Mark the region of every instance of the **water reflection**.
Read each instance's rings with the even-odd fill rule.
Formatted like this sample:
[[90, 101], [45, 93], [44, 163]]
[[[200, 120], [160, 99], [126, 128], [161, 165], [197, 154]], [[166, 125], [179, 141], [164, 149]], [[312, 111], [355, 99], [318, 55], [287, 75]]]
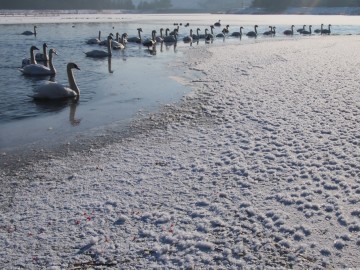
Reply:
[[71, 99], [49, 100], [33, 100], [33, 102], [38, 112], [45, 113], [58, 113], [69, 107], [69, 121], [72, 126], [77, 126], [80, 124], [81, 120], [80, 118], [76, 118], [76, 110], [79, 103], [79, 97], [75, 97]]
[[109, 73], [113, 73], [114, 72], [111, 68], [111, 59], [113, 58], [109, 57], [108, 58], [108, 71]]

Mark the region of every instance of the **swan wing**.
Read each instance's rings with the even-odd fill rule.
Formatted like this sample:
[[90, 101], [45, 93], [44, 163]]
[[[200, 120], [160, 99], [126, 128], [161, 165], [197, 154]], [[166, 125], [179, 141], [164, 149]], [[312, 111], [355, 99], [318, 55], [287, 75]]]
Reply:
[[97, 38], [93, 38], [91, 39], [90, 39], [85, 43], [90, 44], [99, 44], [101, 41]]
[[36, 64], [29, 64], [31, 65], [27, 65], [20, 69], [19, 69], [23, 74], [28, 75], [51, 75], [54, 73], [47, 67], [42, 65]]
[[93, 51], [85, 52], [85, 53], [87, 57], [105, 57], [109, 56], [109, 53], [101, 50], [91, 50]]
[[49, 82], [40, 86], [34, 90], [34, 95], [30, 96], [36, 99], [57, 99], [73, 97], [77, 96], [76, 92], [69, 88], [59, 83], [55, 82]]

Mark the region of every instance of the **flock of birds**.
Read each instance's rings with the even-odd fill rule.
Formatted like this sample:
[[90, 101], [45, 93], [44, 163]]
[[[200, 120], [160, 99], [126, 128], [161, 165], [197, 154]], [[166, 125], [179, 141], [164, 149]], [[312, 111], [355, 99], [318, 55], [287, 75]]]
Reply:
[[[163, 27], [160, 30], [160, 36], [156, 35], [156, 30], [153, 30], [150, 38], [144, 39], [141, 37], [142, 28], [137, 28], [138, 36], [129, 37], [127, 33], [120, 34], [116, 33], [115, 37], [111, 32], [106, 39], [101, 41], [101, 31], [99, 31], [97, 38], [92, 38], [86, 41], [87, 44], [94, 44], [106, 46], [108, 50], [95, 49], [84, 53], [86, 57], [99, 58], [112, 57], [112, 50], [121, 50], [125, 49], [127, 43], [136, 43], [141, 44], [151, 50], [155, 50], [156, 43], [176, 43], [178, 40], [178, 36], [180, 24], [174, 23], [177, 27], [172, 31], [168, 28], [165, 29], [165, 36]], [[74, 77], [73, 69], [81, 70], [76, 64], [71, 62], [67, 64], [67, 73], [69, 86], [65, 86], [57, 82], [49, 81], [35, 89], [34, 93], [31, 97], [35, 99], [52, 99], [79, 98], [80, 92]], [[40, 50], [35, 46], [31, 46], [30, 51], [30, 58], [23, 59], [22, 66], [19, 70], [25, 75], [30, 76], [52, 76], [56, 74], [56, 70], [53, 64], [53, 57], [57, 54], [55, 49], [50, 49], [47, 54], [47, 44], [43, 43], [43, 53], [35, 53], [36, 50]], [[221, 27], [220, 19], [219, 21], [210, 26], [210, 32], [206, 28], [204, 34], [200, 34], [200, 28], [197, 28], [195, 34], [191, 28], [189, 34], [182, 38], [183, 42], [190, 43], [203, 39], [207, 42], [211, 42], [214, 38], [221, 38], [225, 39], [226, 36], [239, 37], [243, 37], [243, 27], [241, 26], [238, 31], [230, 33], [228, 24], [220, 33], [214, 35], [214, 27]], [[308, 25], [308, 31], [305, 24], [303, 27], [296, 30], [300, 35], [312, 35], [312, 26]], [[314, 33], [323, 34], [331, 34], [331, 24], [329, 24], [327, 30], [322, 23], [320, 28], [313, 31]], [[258, 25], [255, 25], [253, 31], [249, 31], [245, 35], [251, 38], [255, 38], [259, 35], [258, 30]], [[262, 33], [265, 36], [274, 36], [276, 33], [276, 26], [269, 26], [269, 30]], [[289, 36], [294, 35], [294, 24], [288, 29], [282, 32], [284, 35]], [[25, 35], [36, 35], [36, 25], [32, 31], [26, 31], [21, 34]], [[188, 22], [185, 27], [189, 26]]]

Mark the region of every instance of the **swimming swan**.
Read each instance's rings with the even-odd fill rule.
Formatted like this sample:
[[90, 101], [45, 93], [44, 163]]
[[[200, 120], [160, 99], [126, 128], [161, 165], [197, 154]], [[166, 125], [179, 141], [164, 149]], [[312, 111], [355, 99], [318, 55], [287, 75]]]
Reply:
[[293, 25], [292, 24], [291, 29], [290, 31], [289, 29], [284, 31], [283, 34], [286, 35], [293, 35], [294, 31], [293, 30], [295, 26]]
[[107, 52], [102, 50], [93, 50], [85, 53], [87, 57], [97, 58], [110, 57], [112, 56], [111, 43], [112, 37], [109, 35], [107, 39]]
[[50, 49], [49, 54], [49, 67], [39, 64], [31, 64], [19, 69], [24, 75], [33, 76], [43, 76], [52, 75], [56, 74], [56, 70], [54, 67], [52, 62], [54, 53], [55, 54], [57, 54], [55, 50], [56, 49]]
[[131, 37], [127, 39], [128, 42], [132, 42], [141, 43], [142, 39], [141, 40], [141, 35], [142, 29], [140, 28], [137, 29], [138, 33], [138, 37]]
[[37, 26], [34, 26], [34, 32], [29, 31], [25, 31], [21, 34], [24, 35], [32, 35], [36, 36], [37, 32], [36, 31]]
[[242, 35], [242, 31], [243, 27], [241, 25], [240, 30], [239, 32], [233, 32], [231, 35], [231, 36], [236, 37], [241, 37]]
[[47, 45], [45, 42], [43, 45], [43, 53], [37, 53], [35, 56], [36, 61], [44, 61], [44, 62], [48, 61], [49, 58], [47, 54], [46, 47], [47, 49]]
[[156, 30], [153, 30], [152, 33], [152, 38], [150, 38], [146, 40], [143, 42], [143, 46], [149, 47], [148, 48], [148, 49], [156, 44]]
[[22, 68], [28, 65], [33, 64], [37, 64], [36, 60], [35, 59], [35, 55], [34, 50], [40, 50], [35, 46], [31, 46], [30, 51], [30, 59], [28, 58], [24, 58], [22, 61], [22, 66], [21, 66]]
[[312, 33], [312, 25], [309, 25], [309, 31], [305, 30], [300, 33], [303, 35], [311, 35]]
[[326, 34], [330, 35], [331, 33], [331, 26], [333, 25], [329, 24], [328, 27], [328, 29], [323, 29], [321, 30], [321, 34]]
[[32, 98], [37, 99], [59, 99], [75, 97], [79, 97], [80, 95], [80, 91], [76, 83], [73, 73], [72, 69], [76, 69], [80, 70], [80, 68], [74, 63], [68, 63], [67, 66], [67, 73], [69, 85], [68, 87], [56, 82], [49, 82], [45, 84], [40, 86], [34, 90], [34, 95], [31, 96]]
[[87, 44], [99, 44], [101, 41], [101, 31], [99, 31], [98, 38], [92, 38], [86, 41]]
[[190, 35], [184, 37], [183, 40], [184, 43], [191, 43], [193, 41], [192, 34], [193, 36], [193, 31], [194, 30], [190, 29]]
[[246, 34], [246, 36], [251, 37], [257, 37], [257, 29], [258, 25], [255, 25], [254, 27], [254, 31], [251, 31]]

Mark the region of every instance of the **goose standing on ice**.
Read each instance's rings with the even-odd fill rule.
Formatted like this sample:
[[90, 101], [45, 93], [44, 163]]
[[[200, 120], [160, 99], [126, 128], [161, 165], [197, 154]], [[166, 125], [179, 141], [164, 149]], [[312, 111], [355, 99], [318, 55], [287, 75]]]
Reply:
[[61, 99], [75, 97], [79, 97], [80, 95], [80, 91], [76, 83], [73, 73], [72, 69], [76, 69], [80, 70], [80, 68], [74, 63], [68, 63], [67, 66], [67, 73], [69, 86], [68, 87], [56, 82], [48, 82], [45, 84], [40, 86], [34, 90], [34, 95], [30, 96], [33, 98], [36, 99]]
[[36, 33], [37, 26], [34, 26], [34, 31], [33, 32], [31, 31], [25, 31], [21, 34], [24, 35], [32, 35], [36, 36], [37, 32]]
[[87, 57], [98, 58], [111, 57], [112, 55], [111, 43], [112, 39], [111, 35], [109, 35], [107, 39], [107, 52], [102, 50], [93, 50], [85, 53]]
[[142, 28], [138, 28], [137, 30], [138, 32], [138, 36], [136, 37], [131, 37], [127, 39], [128, 42], [132, 42], [141, 43], [142, 39], [141, 36]]
[[254, 27], [254, 31], [251, 31], [246, 34], [246, 36], [251, 37], [257, 37], [257, 29], [258, 25], [255, 25]]
[[56, 73], [56, 69], [54, 68], [53, 61], [53, 55], [56, 54], [57, 54], [55, 50], [56, 49], [50, 49], [49, 54], [49, 67], [43, 65], [37, 64], [31, 64], [19, 69], [24, 75], [33, 76], [40, 76], [55, 75]]
[[292, 24], [291, 29], [290, 31], [289, 29], [284, 31], [283, 34], [286, 35], [293, 35], [294, 31], [293, 30], [295, 26], [293, 25]]
[[28, 58], [24, 58], [22, 61], [22, 66], [21, 66], [22, 68], [26, 66], [27, 65], [33, 64], [37, 64], [36, 60], [35, 59], [35, 55], [34, 51], [36, 50], [40, 50], [35, 46], [31, 46], [30, 49], [30, 59]]
[[92, 38], [86, 41], [87, 44], [99, 44], [101, 41], [101, 31], [99, 31], [98, 36], [98, 38]]

